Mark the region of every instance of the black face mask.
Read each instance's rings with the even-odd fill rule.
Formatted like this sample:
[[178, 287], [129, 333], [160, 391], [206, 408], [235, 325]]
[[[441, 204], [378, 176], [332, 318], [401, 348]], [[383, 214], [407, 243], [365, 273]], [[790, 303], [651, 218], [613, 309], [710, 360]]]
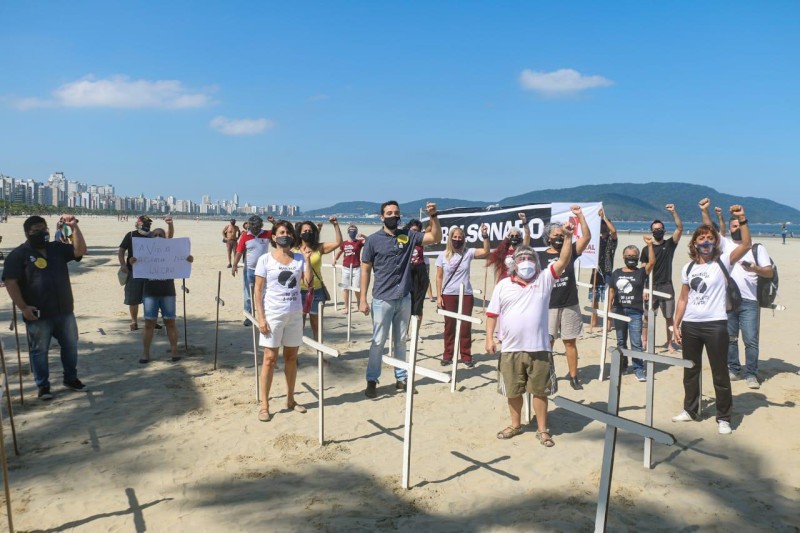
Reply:
[[633, 257], [635, 258], [624, 258], [624, 262], [627, 267], [632, 269], [636, 268], [638, 262], [638, 258]]
[[514, 236], [509, 237], [509, 243], [513, 246], [518, 246], [521, 242], [521, 238], [518, 236], [514, 235]]
[[550, 239], [550, 243], [553, 248], [560, 251], [563, 246], [564, 242], [564, 238], [562, 237], [558, 237], [556, 238]]
[[289, 235], [284, 235], [275, 238], [276, 244], [280, 247], [291, 247], [293, 243], [293, 238]]
[[736, 229], [738, 230], [731, 231], [731, 238], [735, 241], [741, 241], [741, 229]]
[[665, 232], [663, 229], [658, 229], [652, 231], [653, 238], [658, 241], [660, 241], [663, 239]]
[[306, 232], [301, 233], [300, 237], [303, 242], [308, 243], [309, 243], [313, 242], [314, 238], [313, 232], [308, 231]]
[[385, 217], [383, 221], [385, 227], [390, 230], [395, 230], [398, 226], [400, 219], [399, 215], [394, 217]]
[[32, 246], [36, 248], [40, 248], [44, 247], [49, 240], [50, 235], [48, 231], [41, 231], [29, 234], [27, 240]]
[[460, 250], [464, 245], [464, 240], [452, 240], [452, 245], [455, 250]]
[[261, 233], [262, 229], [262, 226], [256, 225], [250, 225], [248, 230], [253, 236], [257, 236]]

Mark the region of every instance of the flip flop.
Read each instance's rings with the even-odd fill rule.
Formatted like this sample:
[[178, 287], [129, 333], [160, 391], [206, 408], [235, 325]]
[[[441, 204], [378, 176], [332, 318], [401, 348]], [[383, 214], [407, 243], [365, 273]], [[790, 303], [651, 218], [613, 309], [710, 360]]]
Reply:
[[138, 330], [138, 324], [132, 323], [131, 323], [129, 327], [130, 327], [130, 331], [134, 331]]
[[262, 422], [268, 422], [271, 420], [272, 416], [268, 409], [261, 409], [259, 412], [258, 416], [258, 420]]
[[305, 407], [301, 405], [296, 402], [292, 402], [294, 403], [287, 405], [287, 408], [296, 412], [301, 413], [306, 413], [307, 411]]
[[174, 356], [176, 357], [171, 357], [171, 361], [174, 362], [180, 361], [183, 358], [179, 356]]
[[138, 360], [139, 364], [145, 365], [149, 363], [150, 361], [151, 360], [147, 359], [142, 358]]

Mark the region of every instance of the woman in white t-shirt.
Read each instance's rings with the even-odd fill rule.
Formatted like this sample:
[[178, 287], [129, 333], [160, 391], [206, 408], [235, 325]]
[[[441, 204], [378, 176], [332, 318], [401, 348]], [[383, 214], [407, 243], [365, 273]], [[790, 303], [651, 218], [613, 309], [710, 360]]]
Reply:
[[676, 341], [682, 344], [683, 358], [694, 362], [694, 367], [684, 369], [684, 410], [673, 418], [673, 422], [697, 420], [699, 415], [702, 354], [704, 346], [711, 368], [716, 400], [718, 430], [720, 434], [731, 434], [730, 422], [732, 406], [732, 396], [727, 364], [728, 337], [727, 326], [727, 292], [728, 274], [733, 265], [743, 257], [751, 247], [751, 238], [743, 208], [737, 204], [730, 208], [731, 214], [740, 220], [742, 243], [728, 253], [722, 253], [719, 233], [712, 225], [703, 224], [696, 229], [689, 244], [689, 254], [692, 261], [682, 268], [682, 289], [677, 304], [674, 333]]
[[[449, 232], [445, 250], [438, 257], [435, 264], [437, 270], [436, 277], [437, 299], [438, 307], [453, 312], [458, 311], [460, 285], [464, 283], [464, 293], [463, 304], [461, 313], [465, 315], [471, 315], [474, 301], [473, 296], [473, 291], [470, 281], [470, 265], [472, 260], [487, 258], [490, 254], [490, 244], [488, 236], [488, 228], [484, 223], [481, 227], [481, 235], [483, 243], [482, 249], [465, 248], [465, 233], [460, 227], [453, 227]], [[445, 366], [452, 363], [455, 341], [456, 318], [445, 317], [444, 350], [441, 365]], [[473, 368], [474, 364], [471, 353], [471, 323], [462, 321], [459, 337], [460, 353], [460, 361], [469, 367]]]
[[293, 252], [292, 247], [297, 240], [294, 228], [290, 222], [279, 220], [273, 226], [271, 240], [272, 251], [261, 256], [256, 264], [254, 298], [256, 317], [259, 323], [260, 339], [259, 343], [264, 349], [263, 364], [260, 375], [260, 409], [258, 417], [259, 421], [268, 422], [271, 418], [269, 407], [269, 394], [279, 351], [283, 345], [284, 370], [287, 386], [287, 408], [304, 414], [307, 410], [293, 399], [297, 370], [297, 353], [302, 340], [302, 303], [300, 293], [301, 280], [309, 285], [313, 280], [309, 258], [310, 250], [303, 254]]

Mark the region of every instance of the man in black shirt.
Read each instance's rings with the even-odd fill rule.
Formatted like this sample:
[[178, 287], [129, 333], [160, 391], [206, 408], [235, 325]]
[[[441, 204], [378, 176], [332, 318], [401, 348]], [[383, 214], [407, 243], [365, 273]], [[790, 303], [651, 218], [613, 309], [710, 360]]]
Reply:
[[[592, 309], [597, 309], [600, 302], [605, 303], [605, 289], [610, 286], [615, 254], [618, 242], [617, 232], [613, 223], [605, 214], [603, 209], [601, 208], [598, 213], [601, 219], [599, 247], [599, 251], [597, 255], [597, 268], [592, 271], [593, 276], [592, 281], [594, 288], [589, 290], [589, 298], [592, 304]], [[593, 312], [591, 317], [590, 328], [590, 334], [597, 323], [597, 313]], [[605, 328], [610, 331], [611, 320], [605, 320]]]
[[80, 261], [87, 249], [76, 218], [65, 214], [63, 223], [73, 230], [73, 243], [49, 242], [49, 234], [46, 220], [38, 216], [30, 216], [23, 225], [27, 241], [11, 251], [5, 261], [2, 279], [13, 302], [21, 311], [26, 328], [30, 361], [38, 391], [38, 397], [42, 400], [53, 399], [50, 390], [48, 356], [51, 338], [55, 337], [60, 345], [64, 387], [78, 391], [86, 390], [85, 385], [77, 378], [77, 350], [78, 332], [74, 312], [74, 303], [67, 265], [69, 261]]
[[[675, 309], [675, 295], [672, 280], [672, 265], [675, 250], [682, 234], [683, 228], [682, 222], [673, 204], [666, 204], [665, 209], [671, 213], [676, 227], [672, 235], [664, 240], [665, 231], [664, 224], [659, 220], [654, 220], [651, 224], [651, 230], [653, 237], [653, 247], [655, 252], [656, 262], [653, 272], [653, 290], [673, 295], [668, 299], [654, 297], [652, 304], [655, 314], [661, 307], [666, 321], [666, 347], [670, 353], [674, 353], [671, 330], [673, 323], [673, 317]], [[643, 349], [647, 351], [647, 336], [648, 326], [647, 313], [645, 313], [643, 323]], [[640, 262], [645, 265], [649, 260], [649, 251], [646, 247], [641, 253]], [[645, 293], [645, 300], [649, 299], [649, 294]]]

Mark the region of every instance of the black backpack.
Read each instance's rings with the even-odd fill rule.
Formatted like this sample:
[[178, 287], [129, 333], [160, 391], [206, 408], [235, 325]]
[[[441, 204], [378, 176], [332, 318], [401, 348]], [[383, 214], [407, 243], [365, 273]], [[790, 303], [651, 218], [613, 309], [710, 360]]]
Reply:
[[[777, 295], [779, 283], [779, 276], [777, 267], [770, 257], [770, 262], [773, 272], [772, 278], [758, 276], [757, 281], [757, 300], [761, 308], [771, 308]], [[762, 244], [756, 243], [752, 247], [752, 251], [756, 266], [763, 266], [758, 264], [758, 248]]]

